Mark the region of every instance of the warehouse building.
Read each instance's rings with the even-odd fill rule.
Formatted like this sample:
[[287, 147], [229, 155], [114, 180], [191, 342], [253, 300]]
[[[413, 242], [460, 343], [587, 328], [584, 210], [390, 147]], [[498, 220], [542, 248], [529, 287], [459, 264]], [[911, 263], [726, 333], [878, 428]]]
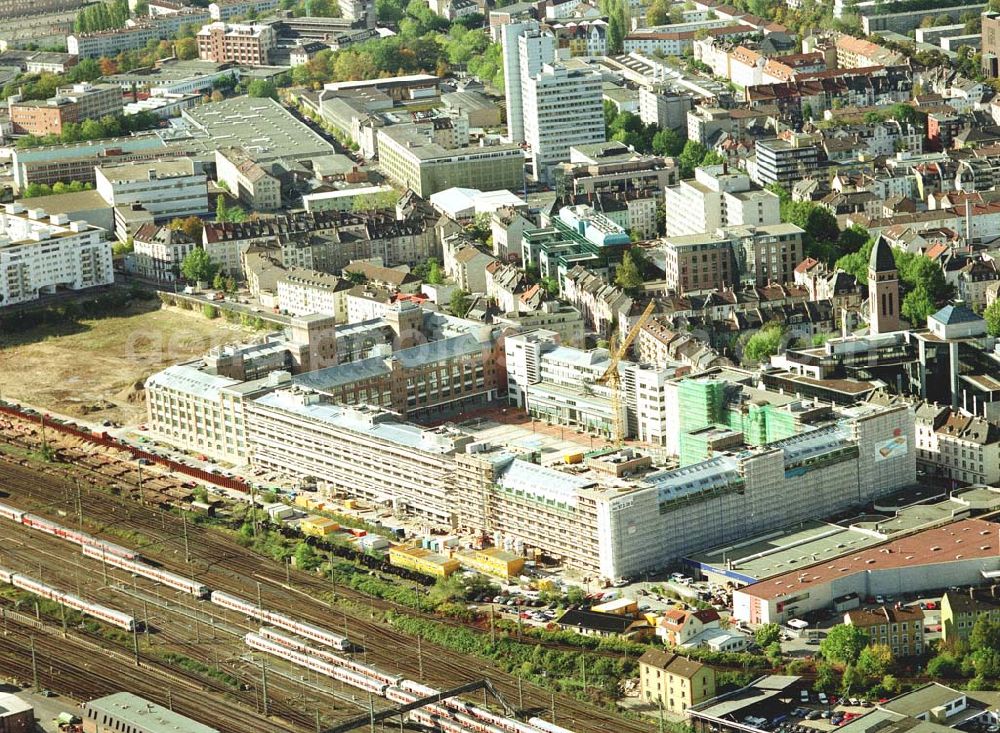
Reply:
[[13, 694], [0, 692], [0, 733], [32, 733], [36, 730], [33, 706]]
[[215, 729], [130, 693], [120, 692], [84, 703], [83, 727], [85, 733], [219, 733]]
[[756, 624], [775, 622], [780, 623], [803, 614], [831, 606], [836, 598], [854, 593], [861, 597], [910, 593], [939, 588], [943, 585], [979, 585], [988, 573], [1000, 571], [1000, 553], [997, 524], [979, 519], [967, 519], [913, 534], [828, 562], [808, 564], [779, 576], [736, 590], [733, 596], [733, 616], [738, 620]]

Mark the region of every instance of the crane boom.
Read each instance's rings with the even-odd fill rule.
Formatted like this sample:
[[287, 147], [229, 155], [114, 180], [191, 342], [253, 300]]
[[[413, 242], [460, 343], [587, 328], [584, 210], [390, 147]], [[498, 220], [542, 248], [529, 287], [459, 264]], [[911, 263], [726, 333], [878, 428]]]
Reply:
[[622, 402], [620, 386], [621, 380], [619, 369], [619, 363], [627, 354], [629, 349], [640, 331], [650, 319], [655, 308], [655, 301], [651, 300], [640, 317], [628, 332], [624, 340], [612, 351], [608, 368], [597, 381], [608, 386], [611, 392], [613, 428], [613, 442], [617, 447], [623, 444], [625, 431], [622, 413]]

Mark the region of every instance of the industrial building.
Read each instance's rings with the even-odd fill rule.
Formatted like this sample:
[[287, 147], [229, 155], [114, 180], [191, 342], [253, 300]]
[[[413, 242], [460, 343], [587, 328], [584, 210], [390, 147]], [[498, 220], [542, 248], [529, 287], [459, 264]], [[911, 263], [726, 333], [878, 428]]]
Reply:
[[853, 593], [860, 597], [880, 595], [899, 595], [939, 588], [943, 585], [978, 585], [990, 574], [1000, 571], [1000, 549], [998, 545], [998, 525], [981, 519], [966, 519], [954, 523], [925, 530], [829, 562], [807, 563], [782, 575], [736, 590], [733, 596], [733, 614], [736, 619], [754, 624], [784, 621], [832, 605], [835, 599]]
[[127, 692], [121, 692], [88, 701], [83, 706], [83, 724], [85, 733], [219, 733], [215, 729], [172, 711], [164, 707]]
[[36, 730], [34, 712], [32, 705], [13, 694], [0, 692], [0, 733], [32, 733]]

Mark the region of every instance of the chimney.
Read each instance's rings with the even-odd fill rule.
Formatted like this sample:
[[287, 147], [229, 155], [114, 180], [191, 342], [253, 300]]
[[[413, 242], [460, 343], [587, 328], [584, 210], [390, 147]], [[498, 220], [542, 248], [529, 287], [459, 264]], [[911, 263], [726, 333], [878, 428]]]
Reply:
[[969, 596], [971, 600], [975, 600], [975, 590], [973, 586], [969, 586]]

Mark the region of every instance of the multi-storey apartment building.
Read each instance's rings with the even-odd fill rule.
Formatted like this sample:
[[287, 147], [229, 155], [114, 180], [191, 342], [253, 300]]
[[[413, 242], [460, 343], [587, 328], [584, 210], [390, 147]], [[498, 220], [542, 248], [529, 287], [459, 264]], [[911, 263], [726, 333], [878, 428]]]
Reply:
[[1000, 622], [1000, 586], [993, 584], [987, 589], [972, 588], [961, 590], [949, 590], [942, 597], [941, 610], [942, 640], [949, 644], [968, 639], [977, 620], [982, 617], [994, 623]]
[[688, 707], [714, 697], [716, 688], [714, 670], [710, 667], [699, 662], [668, 652], [652, 649], [643, 654], [639, 660], [640, 698], [644, 701], [658, 706], [663, 710], [675, 714], [683, 714]]
[[114, 280], [111, 245], [105, 238], [105, 230], [89, 225], [85, 222], [72, 222], [63, 214], [49, 214], [39, 209], [27, 209], [19, 204], [7, 204], [0, 214], [0, 307], [31, 301], [62, 288], [76, 290], [112, 284]]
[[301, 268], [292, 267], [285, 270], [277, 279], [275, 286], [279, 309], [295, 315], [306, 315], [316, 313], [334, 316], [340, 323], [347, 322], [347, 307], [346, 296], [352, 285], [349, 281], [327, 273]]
[[135, 232], [133, 240], [137, 272], [141, 277], [162, 281], [173, 281], [179, 279], [181, 262], [190, 252], [197, 248], [198, 244], [180, 230], [154, 224], [147, 224], [142, 226]]
[[271, 54], [277, 43], [277, 37], [273, 26], [266, 24], [229, 24], [222, 22], [213, 22], [202, 27], [196, 37], [200, 59], [220, 63], [234, 63], [255, 66], [263, 66], [269, 63]]
[[227, 147], [217, 150], [215, 160], [218, 180], [225, 183], [231, 193], [237, 196], [249, 209], [257, 211], [269, 211], [281, 208], [282, 201], [280, 180], [272, 175], [242, 147]]
[[917, 656], [923, 653], [924, 645], [924, 617], [923, 610], [917, 607], [893, 608], [883, 606], [874, 610], [855, 609], [847, 612], [844, 617], [845, 624], [857, 627], [867, 632], [870, 646], [881, 645], [890, 647], [894, 656]]

